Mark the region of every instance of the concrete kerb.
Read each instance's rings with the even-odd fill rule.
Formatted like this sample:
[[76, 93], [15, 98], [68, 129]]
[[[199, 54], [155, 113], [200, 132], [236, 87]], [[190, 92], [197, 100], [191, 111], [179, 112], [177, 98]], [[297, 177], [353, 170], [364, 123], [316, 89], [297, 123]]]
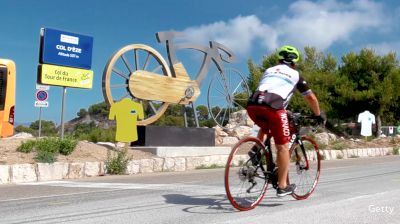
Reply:
[[[27, 164], [0, 165], [0, 184], [11, 184], [29, 182], [44, 181], [66, 179], [74, 179], [105, 175], [107, 170], [105, 162], [85, 162], [65, 163], [57, 162], [50, 164], [45, 163]], [[225, 166], [229, 154], [223, 150], [218, 154], [211, 155], [200, 155], [169, 157], [158, 157], [150, 159], [132, 160], [128, 163], [126, 174], [131, 175], [140, 173], [161, 172], [179, 172], [196, 169], [202, 167], [207, 167], [215, 165], [220, 166]], [[386, 148], [355, 149], [335, 150], [320, 150], [320, 154], [324, 155], [324, 160], [341, 159], [363, 157], [386, 156], [394, 152], [392, 147]]]

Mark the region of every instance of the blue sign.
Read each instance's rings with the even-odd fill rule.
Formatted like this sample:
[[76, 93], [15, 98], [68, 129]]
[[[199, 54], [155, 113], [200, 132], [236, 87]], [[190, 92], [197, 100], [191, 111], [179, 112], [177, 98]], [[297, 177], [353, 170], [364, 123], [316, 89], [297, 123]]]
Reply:
[[72, 67], [82, 68], [87, 69], [91, 69], [92, 56], [93, 38], [89, 36], [67, 32], [48, 28], [41, 28], [40, 56], [39, 61], [42, 64], [51, 64]]

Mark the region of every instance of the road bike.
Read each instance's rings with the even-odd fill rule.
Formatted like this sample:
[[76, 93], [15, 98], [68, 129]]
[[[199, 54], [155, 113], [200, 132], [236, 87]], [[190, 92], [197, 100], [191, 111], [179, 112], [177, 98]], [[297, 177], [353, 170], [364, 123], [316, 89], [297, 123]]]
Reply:
[[[219, 73], [213, 77], [209, 85], [207, 93], [207, 104], [211, 116], [218, 125], [223, 126], [227, 123], [232, 113], [236, 111], [244, 109], [242, 105], [245, 103], [250, 95], [250, 91], [245, 78], [237, 69], [224, 69], [223, 62], [232, 63], [235, 58], [234, 54], [228, 48], [221, 44], [211, 40], [208, 47], [196, 44], [176, 43], [173, 41], [183, 35], [176, 32], [157, 32], [156, 36], [159, 43], [165, 43], [167, 51], [169, 63], [154, 49], [146, 45], [140, 44], [133, 44], [125, 46], [116, 52], [109, 60], [104, 70], [102, 83], [103, 91], [103, 95], [107, 104], [110, 105], [125, 98], [130, 98], [138, 100], [142, 103], [145, 113], [145, 119], [138, 121], [138, 125], [146, 125], [154, 122], [162, 116], [170, 104], [179, 104], [186, 105], [191, 104], [194, 109], [193, 102], [197, 99], [200, 94], [200, 88], [209, 70], [209, 66], [213, 61]], [[178, 50], [183, 50], [185, 49], [194, 50], [202, 55], [201, 65], [194, 79], [191, 79], [183, 63], [178, 60], [176, 54]]]
[[[271, 141], [271, 136], [269, 135], [263, 144], [258, 138], [252, 137], [246, 137], [242, 139], [233, 147], [228, 159], [225, 169], [225, 188], [227, 196], [232, 206], [241, 211], [251, 210], [257, 206], [263, 198], [268, 188], [269, 183], [277, 190], [278, 182], [277, 174], [278, 168], [275, 164]], [[314, 117], [308, 116], [303, 116], [298, 113], [294, 113], [289, 116], [292, 136], [289, 143], [290, 157], [290, 169], [287, 182], [296, 184], [297, 188], [292, 195], [295, 199], [300, 200], [308, 198], [314, 191], [318, 182], [320, 174], [321, 158], [317, 143], [308, 135], [303, 135], [305, 124], [313, 124], [308, 130], [315, 134], [319, 126]], [[249, 154], [250, 149], [257, 153]]]

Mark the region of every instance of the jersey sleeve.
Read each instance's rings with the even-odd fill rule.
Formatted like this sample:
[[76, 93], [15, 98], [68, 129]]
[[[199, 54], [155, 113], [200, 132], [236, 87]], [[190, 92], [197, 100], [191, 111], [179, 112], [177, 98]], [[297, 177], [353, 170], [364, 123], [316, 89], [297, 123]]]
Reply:
[[308, 95], [312, 92], [307, 83], [300, 75], [299, 80], [296, 86], [296, 87], [300, 93], [304, 96]]

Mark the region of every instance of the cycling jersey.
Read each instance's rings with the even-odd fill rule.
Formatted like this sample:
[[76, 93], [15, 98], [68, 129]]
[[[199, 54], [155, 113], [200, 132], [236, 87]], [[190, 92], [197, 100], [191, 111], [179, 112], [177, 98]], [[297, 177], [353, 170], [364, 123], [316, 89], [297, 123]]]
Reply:
[[265, 133], [270, 133], [274, 138], [276, 144], [285, 144], [289, 142], [291, 134], [286, 110], [285, 110], [295, 90], [298, 89], [302, 95], [306, 96], [312, 93], [306, 82], [300, 76], [298, 71], [285, 64], [279, 64], [279, 65], [269, 68], [264, 73], [256, 92], [250, 97], [248, 104], [247, 111], [250, 117], [256, 124], [262, 128]]
[[267, 92], [267, 95], [272, 95], [272, 94], [280, 96], [282, 100], [283, 108], [286, 108], [296, 88], [299, 90], [302, 95], [307, 95], [311, 93], [311, 91], [306, 82], [300, 77], [299, 72], [289, 66], [285, 64], [280, 64], [273, 67], [267, 69], [264, 74], [257, 89], [258, 91], [263, 92]]

